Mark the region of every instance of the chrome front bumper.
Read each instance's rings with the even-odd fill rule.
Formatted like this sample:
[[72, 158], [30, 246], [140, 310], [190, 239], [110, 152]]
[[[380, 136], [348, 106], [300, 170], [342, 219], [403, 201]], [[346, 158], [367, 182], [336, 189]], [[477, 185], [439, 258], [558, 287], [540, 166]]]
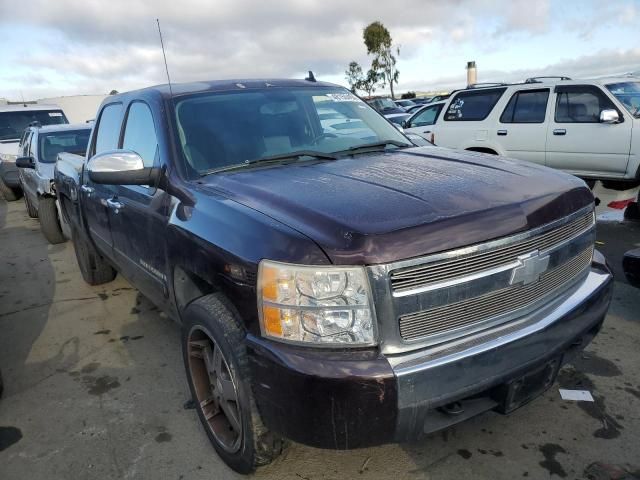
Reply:
[[[571, 353], [585, 347], [600, 329], [611, 300], [612, 276], [601, 254], [596, 252], [591, 270], [583, 281], [572, 288], [570, 292], [539, 310], [510, 323], [437, 349], [430, 348], [406, 354], [386, 355], [397, 379], [398, 409], [396, 441], [405, 441], [458, 422], [496, 406], [496, 402], [489, 398], [491, 390], [525, 374], [557, 357], [562, 365], [570, 359]], [[459, 401], [468, 406], [465, 414], [453, 416], [439, 412], [438, 407]]]

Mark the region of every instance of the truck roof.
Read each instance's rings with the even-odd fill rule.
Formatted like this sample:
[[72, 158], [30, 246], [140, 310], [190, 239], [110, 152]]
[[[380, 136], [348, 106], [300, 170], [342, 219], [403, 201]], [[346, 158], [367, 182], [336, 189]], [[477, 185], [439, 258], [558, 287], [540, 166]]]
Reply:
[[29, 128], [36, 130], [40, 133], [47, 133], [63, 131], [72, 130], [78, 130], [85, 129], [89, 130], [93, 127], [93, 123], [82, 123], [78, 124], [61, 124], [47, 125], [39, 127], [34, 126]]
[[13, 104], [9, 105], [0, 105], [0, 112], [30, 111], [62, 110], [60, 106], [56, 105], [48, 104]]
[[238, 91], [250, 89], [261, 89], [271, 87], [284, 87], [288, 88], [301, 87], [335, 87], [344, 88], [337, 85], [326, 82], [314, 81], [299, 79], [231, 79], [227, 80], [215, 80], [184, 83], [171, 83], [171, 92], [167, 84], [162, 84], [122, 93], [107, 97], [103, 102], [108, 102], [112, 99], [116, 99], [129, 96], [133, 94], [151, 92], [157, 92], [164, 98], [170, 98], [172, 93], [174, 97], [196, 93], [223, 91]]

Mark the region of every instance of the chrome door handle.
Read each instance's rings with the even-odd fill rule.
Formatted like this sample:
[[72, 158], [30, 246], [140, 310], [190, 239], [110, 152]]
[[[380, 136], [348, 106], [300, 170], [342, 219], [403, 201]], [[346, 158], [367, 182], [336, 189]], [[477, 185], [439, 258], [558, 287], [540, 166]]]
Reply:
[[554, 135], [566, 135], [566, 129], [554, 129], [553, 132]]
[[113, 210], [117, 213], [124, 208], [124, 204], [116, 200], [112, 199], [107, 199], [106, 202], [107, 206]]
[[89, 196], [94, 192], [94, 188], [86, 185], [81, 185], [80, 190], [85, 193]]
[[508, 130], [498, 130], [497, 133], [498, 136], [506, 136], [508, 132], [506, 131]]

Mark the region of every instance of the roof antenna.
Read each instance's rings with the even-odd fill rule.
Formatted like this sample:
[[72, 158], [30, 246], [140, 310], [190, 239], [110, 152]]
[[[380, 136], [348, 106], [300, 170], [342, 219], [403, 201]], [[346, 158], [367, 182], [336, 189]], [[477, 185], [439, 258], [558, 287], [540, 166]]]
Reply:
[[169, 89], [171, 97], [173, 97], [171, 82], [167, 63], [165, 50], [163, 42], [163, 39], [160, 26], [159, 19], [156, 19], [158, 28], [161, 45], [164, 61], [166, 73], [167, 76]]
[[315, 82], [316, 82], [316, 79], [312, 71], [310, 70], [308, 71], [308, 75], [305, 79], [306, 81]]
[[22, 90], [20, 90], [20, 93], [22, 101], [24, 107], [27, 107]]

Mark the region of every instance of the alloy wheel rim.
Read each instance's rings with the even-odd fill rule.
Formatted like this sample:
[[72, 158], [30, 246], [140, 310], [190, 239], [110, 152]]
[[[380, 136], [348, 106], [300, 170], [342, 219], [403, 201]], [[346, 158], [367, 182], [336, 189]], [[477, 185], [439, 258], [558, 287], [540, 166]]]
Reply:
[[194, 327], [189, 334], [188, 341], [188, 357], [189, 369], [196, 395], [196, 408], [200, 409], [205, 421], [205, 425], [210, 431], [217, 442], [226, 452], [235, 453], [240, 449], [242, 437], [242, 420], [236, 383], [222, 351], [210, 334], [202, 327]]

